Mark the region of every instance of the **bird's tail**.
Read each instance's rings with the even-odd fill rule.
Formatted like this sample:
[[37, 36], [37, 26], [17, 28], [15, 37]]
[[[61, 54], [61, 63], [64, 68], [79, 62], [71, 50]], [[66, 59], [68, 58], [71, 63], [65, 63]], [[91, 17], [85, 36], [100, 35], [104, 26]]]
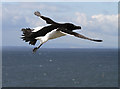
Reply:
[[34, 45], [35, 45], [37, 40], [35, 38], [32, 31], [34, 30], [29, 28], [28, 28], [24, 28], [20, 30], [23, 32], [21, 39], [22, 39], [26, 42], [29, 42], [29, 44]]

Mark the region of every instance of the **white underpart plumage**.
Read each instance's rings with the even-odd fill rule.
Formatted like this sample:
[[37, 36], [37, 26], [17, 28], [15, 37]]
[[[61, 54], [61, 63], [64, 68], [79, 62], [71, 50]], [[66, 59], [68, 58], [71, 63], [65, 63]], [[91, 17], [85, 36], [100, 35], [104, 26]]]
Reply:
[[40, 26], [32, 29], [35, 29], [31, 32], [36, 32], [43, 28], [43, 26]]
[[[41, 43], [44, 43], [51, 39], [54, 39], [59, 37], [64, 36], [67, 34], [60, 31], [57, 31], [57, 29], [55, 29], [53, 30], [50, 32], [49, 32], [44, 36], [37, 37], [34, 39], [39, 40], [40, 40]], [[33, 29], [36, 29], [31, 32], [34, 32], [39, 31], [42, 27], [37, 27]]]

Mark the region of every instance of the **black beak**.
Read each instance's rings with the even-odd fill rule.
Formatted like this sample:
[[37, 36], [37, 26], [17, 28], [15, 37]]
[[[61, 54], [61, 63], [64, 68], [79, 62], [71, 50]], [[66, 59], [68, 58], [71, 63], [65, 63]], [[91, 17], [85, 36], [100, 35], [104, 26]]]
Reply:
[[81, 26], [77, 26], [74, 28], [78, 29], [81, 29]]

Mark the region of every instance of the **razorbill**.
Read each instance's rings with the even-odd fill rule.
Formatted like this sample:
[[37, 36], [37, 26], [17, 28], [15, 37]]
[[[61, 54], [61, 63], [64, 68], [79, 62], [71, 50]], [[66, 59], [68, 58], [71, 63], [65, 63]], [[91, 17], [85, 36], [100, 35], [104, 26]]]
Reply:
[[44, 43], [51, 39], [53, 39], [63, 36], [68, 35], [66, 34], [72, 35], [76, 37], [85, 39], [98, 42], [102, 42], [102, 40], [98, 40], [89, 38], [75, 32], [72, 31], [74, 30], [81, 29], [81, 26], [77, 26], [71, 23], [58, 23], [49, 18], [45, 16], [43, 16], [39, 13], [41, 12], [36, 11], [34, 14], [40, 18], [46, 21], [47, 24], [49, 24], [48, 26], [40, 27], [32, 28], [34, 29], [28, 28], [24, 28], [21, 30], [23, 33], [21, 38], [26, 42], [29, 42], [29, 44], [34, 45], [35, 45], [37, 40], [40, 40], [40, 44], [39, 46], [34, 48], [33, 51], [33, 52], [37, 52], [35, 51], [40, 48]]

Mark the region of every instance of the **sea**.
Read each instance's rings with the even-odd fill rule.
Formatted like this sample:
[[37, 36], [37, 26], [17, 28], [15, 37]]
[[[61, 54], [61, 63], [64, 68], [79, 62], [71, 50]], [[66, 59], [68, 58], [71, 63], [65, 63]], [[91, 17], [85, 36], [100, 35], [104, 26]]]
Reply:
[[3, 47], [2, 54], [2, 86], [5, 87], [117, 87], [118, 85], [118, 50], [116, 49], [106, 49], [78, 48], [42, 48], [40, 49], [35, 53], [32, 52], [32, 48], [20, 47]]

